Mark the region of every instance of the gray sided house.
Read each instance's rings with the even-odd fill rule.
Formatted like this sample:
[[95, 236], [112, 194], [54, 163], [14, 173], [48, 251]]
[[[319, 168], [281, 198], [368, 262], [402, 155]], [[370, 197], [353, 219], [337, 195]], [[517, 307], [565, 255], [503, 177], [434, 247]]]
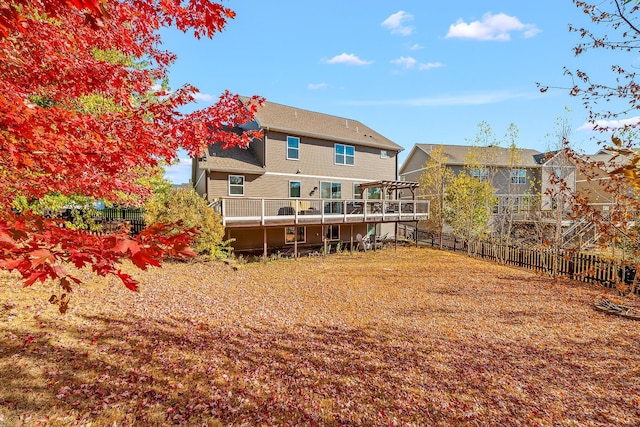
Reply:
[[[237, 251], [265, 251], [269, 249], [319, 245], [341, 241], [352, 244], [358, 234], [365, 236], [374, 232], [380, 233], [382, 226], [396, 221], [424, 219], [428, 214], [428, 204], [424, 202], [396, 201], [398, 156], [402, 147], [358, 121], [305, 110], [266, 101], [258, 110], [253, 122], [245, 124], [242, 129], [262, 129], [263, 137], [252, 141], [246, 149], [236, 148], [225, 150], [218, 144], [211, 145], [204, 156], [193, 161], [192, 180], [195, 188], [222, 214], [228, 237], [236, 240], [232, 244]], [[409, 183], [405, 188], [416, 188]]]
[[420, 181], [420, 176], [425, 170], [425, 163], [431, 159], [431, 153], [438, 147], [442, 147], [446, 166], [456, 174], [462, 173], [471, 158], [475, 159], [473, 163], [477, 165], [469, 172], [475, 177], [482, 180], [489, 180], [495, 189], [499, 204], [493, 210], [497, 211], [506, 205], [516, 206], [521, 210], [528, 210], [535, 196], [540, 194], [540, 177], [542, 165], [540, 161], [545, 161], [544, 155], [537, 150], [525, 149], [514, 150], [497, 146], [479, 147], [473, 146], [453, 145], [416, 144], [401, 167], [399, 173], [401, 178], [408, 181]]

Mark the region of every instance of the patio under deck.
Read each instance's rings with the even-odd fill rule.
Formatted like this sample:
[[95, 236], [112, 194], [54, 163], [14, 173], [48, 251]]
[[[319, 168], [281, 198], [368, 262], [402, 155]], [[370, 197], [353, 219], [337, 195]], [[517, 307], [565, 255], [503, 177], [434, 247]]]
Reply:
[[328, 199], [277, 199], [225, 198], [216, 202], [214, 206], [223, 217], [223, 226], [233, 228], [242, 227], [304, 225], [325, 224], [376, 223], [425, 220], [429, 218], [429, 201], [401, 200], [374, 200], [354, 199], [350, 200]]

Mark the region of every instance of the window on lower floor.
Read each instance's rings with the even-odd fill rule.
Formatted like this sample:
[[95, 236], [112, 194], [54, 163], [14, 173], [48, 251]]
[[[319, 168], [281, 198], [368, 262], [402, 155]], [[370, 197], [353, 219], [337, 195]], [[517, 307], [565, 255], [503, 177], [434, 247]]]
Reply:
[[229, 175], [228, 180], [228, 191], [230, 196], [244, 196], [244, 176], [233, 175]]
[[[321, 199], [341, 199], [341, 183], [335, 182], [321, 182]], [[334, 214], [342, 214], [342, 202], [328, 202], [324, 201], [324, 212]]]
[[372, 187], [374, 188], [368, 188], [367, 191], [367, 199], [372, 200], [378, 200], [382, 198], [382, 192], [381, 188], [377, 187]]
[[353, 184], [353, 198], [356, 199], [362, 199], [362, 194], [359, 184]]
[[326, 236], [327, 240], [339, 240], [340, 238], [340, 226], [338, 225], [330, 225], [326, 227]]
[[300, 243], [304, 243], [306, 240], [306, 227], [299, 227], [292, 226], [288, 227], [285, 227], [285, 244], [292, 244], [296, 242]]

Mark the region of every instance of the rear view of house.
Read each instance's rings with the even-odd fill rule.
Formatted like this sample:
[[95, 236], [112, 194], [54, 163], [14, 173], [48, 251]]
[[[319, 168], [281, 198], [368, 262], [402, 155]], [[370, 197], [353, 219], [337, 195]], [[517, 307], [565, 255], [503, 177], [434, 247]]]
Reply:
[[402, 147], [358, 121], [267, 102], [257, 110], [254, 121], [243, 125], [243, 129], [262, 129], [263, 137], [252, 141], [246, 149], [236, 148], [225, 150], [218, 144], [211, 145], [206, 155], [193, 161], [192, 180], [197, 191], [206, 197], [222, 215], [228, 238], [235, 239], [234, 248], [239, 251], [262, 250], [266, 253], [267, 248], [286, 248], [290, 245], [318, 245], [327, 242], [351, 242], [357, 234], [366, 235], [379, 230], [382, 224], [405, 220], [424, 219], [428, 214], [428, 203], [409, 200], [395, 200], [399, 186], [411, 189], [413, 183], [397, 183], [398, 154]]

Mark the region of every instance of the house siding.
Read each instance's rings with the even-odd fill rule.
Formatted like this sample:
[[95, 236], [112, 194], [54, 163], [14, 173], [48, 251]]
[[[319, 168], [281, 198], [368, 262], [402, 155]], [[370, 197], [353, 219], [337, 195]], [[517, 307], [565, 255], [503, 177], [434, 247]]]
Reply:
[[[267, 132], [267, 138], [268, 156], [266, 164], [268, 172], [294, 174], [300, 169], [302, 175], [310, 175], [358, 179], [363, 179], [369, 181], [384, 179], [392, 180], [396, 179], [396, 159], [397, 153], [393, 151], [387, 151], [387, 158], [381, 158], [379, 149], [355, 145], [354, 166], [335, 164], [334, 153], [334, 142], [313, 138], [276, 132]], [[287, 136], [298, 136], [300, 140], [299, 160], [293, 160], [287, 159], [287, 149], [286, 142]]]
[[[289, 181], [301, 181], [301, 198], [320, 198], [321, 182], [339, 182], [342, 186], [342, 199], [354, 198], [353, 188], [354, 184], [380, 180], [396, 180], [396, 162], [397, 152], [387, 151], [387, 158], [381, 158], [379, 149], [369, 147], [355, 146], [354, 166], [334, 164], [334, 142], [300, 136], [300, 160], [287, 159], [286, 152], [287, 148], [286, 143], [287, 136], [296, 136], [275, 132], [267, 132], [266, 137], [266, 145], [268, 152], [266, 163], [267, 172], [262, 175], [224, 172], [208, 172], [207, 199], [211, 201], [223, 197], [228, 197], [228, 175], [241, 175], [245, 177], [244, 197], [254, 198], [289, 198]], [[256, 145], [255, 154], [262, 153], [261, 149]]]
[[403, 167], [403, 176], [405, 176], [407, 181], [419, 181], [415, 178], [410, 179], [407, 177], [411, 176], [415, 177], [415, 176], [419, 177], [426, 163], [429, 159], [429, 155], [420, 149], [417, 149], [414, 154]]

